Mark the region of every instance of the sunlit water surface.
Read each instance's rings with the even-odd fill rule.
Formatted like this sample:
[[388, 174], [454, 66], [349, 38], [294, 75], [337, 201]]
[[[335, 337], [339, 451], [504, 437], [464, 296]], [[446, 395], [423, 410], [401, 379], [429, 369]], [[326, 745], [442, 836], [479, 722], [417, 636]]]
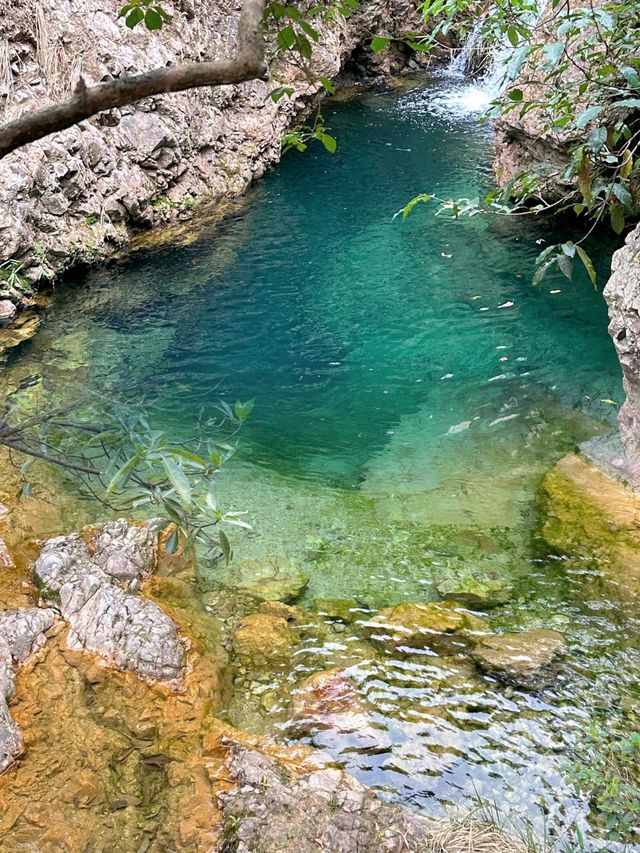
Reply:
[[[224, 506], [247, 510], [255, 532], [233, 535], [237, 561], [278, 553], [297, 561], [312, 579], [302, 601], [310, 608], [316, 597], [351, 598], [366, 610], [405, 601], [437, 599], [436, 578], [478, 559], [515, 582], [514, 601], [487, 616], [494, 628], [549, 627], [566, 634], [571, 656], [552, 690], [530, 695], [482, 679], [466, 658], [376, 652], [353, 627], [313, 623], [289, 667], [238, 675], [228, 719], [251, 730], [288, 737], [288, 690], [310, 670], [346, 665], [369, 704], [380, 741], [376, 748], [325, 730], [313, 738], [367, 784], [431, 814], [489, 798], [505, 816], [525, 815], [554, 829], [579, 817], [584, 808], [562, 771], [567, 751], [594, 710], [615, 710], [638, 676], [637, 611], [604, 597], [596, 579], [550, 558], [535, 532], [534, 492], [542, 473], [580, 441], [612, 427], [621, 393], [619, 368], [607, 332], [605, 302], [579, 273], [573, 282], [551, 274], [537, 289], [531, 286], [532, 262], [541, 247], [562, 237], [559, 227], [518, 219], [476, 217], [454, 222], [423, 205], [405, 220], [393, 216], [418, 191], [449, 197], [481, 195], [491, 185], [491, 136], [463, 109], [449, 109], [451, 85], [440, 80], [425, 90], [369, 95], [329, 107], [326, 115], [340, 143], [334, 157], [319, 149], [287, 156], [277, 170], [249, 192], [227, 219], [195, 244], [143, 253], [86, 275], [57, 293], [38, 337], [15, 358], [15, 368], [68, 389], [83, 385], [127, 399], [154, 398], [153, 420], [176, 437], [189, 434], [200, 411], [213, 414], [219, 400], [255, 399], [255, 409], [242, 434], [238, 454], [220, 477]], [[610, 248], [593, 244], [605, 275]], [[218, 609], [232, 609], [223, 587]], [[219, 568], [209, 580], [215, 594], [221, 577]]]

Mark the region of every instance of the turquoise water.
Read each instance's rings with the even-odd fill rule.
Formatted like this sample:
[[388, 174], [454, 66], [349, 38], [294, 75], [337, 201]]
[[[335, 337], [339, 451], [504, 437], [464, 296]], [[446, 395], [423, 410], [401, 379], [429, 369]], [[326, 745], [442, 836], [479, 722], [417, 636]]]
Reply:
[[[324, 733], [313, 737], [370, 785], [437, 815], [444, 806], [474, 804], [477, 794], [495, 800], [503, 811], [539, 819], [541, 803], [556, 828], [586, 809], [562, 774], [563, 755], [588, 717], [594, 690], [611, 709], [633, 682], [639, 651], [624, 630], [638, 614], [586, 594], [583, 577], [548, 559], [535, 535], [534, 492], [542, 473], [580, 441], [612, 427], [621, 397], [620, 372], [606, 329], [605, 302], [580, 273], [573, 282], [551, 274], [538, 289], [531, 286], [532, 261], [545, 243], [572, 236], [570, 225], [478, 217], [454, 222], [422, 206], [406, 221], [393, 216], [417, 191], [435, 192], [442, 197], [481, 195], [491, 184], [491, 135], [470, 117], [450, 115], [438, 100], [444, 82], [411, 92], [370, 94], [328, 107], [327, 118], [341, 145], [333, 157], [320, 150], [291, 155], [197, 243], [149, 251], [77, 278], [56, 295], [38, 336], [13, 359], [16, 371], [68, 390], [88, 387], [129, 400], [147, 399], [154, 422], [177, 437], [189, 434], [200, 413], [214, 414], [219, 400], [255, 399], [255, 409], [241, 436], [238, 455], [223, 473], [219, 487], [226, 506], [247, 510], [254, 532], [233, 538], [237, 561], [274, 554], [299, 562], [311, 578], [303, 603], [311, 608], [316, 597], [351, 597], [366, 611], [403, 601], [436, 599], [437, 577], [475, 563], [500, 571], [516, 586], [513, 603], [490, 614], [492, 627], [552, 627], [567, 633], [573, 663], [551, 692], [533, 697], [483, 681], [466, 659], [385, 656], [366, 644], [356, 629], [311, 621], [291, 665], [257, 675], [239, 671], [228, 718], [240, 726], [288, 737], [287, 701], [264, 704], [265, 691], [284, 696], [307, 672], [332, 665], [349, 666], [384, 740], [375, 751]], [[604, 278], [612, 248], [604, 241], [590, 247]], [[226, 578], [212, 575], [208, 586], [224, 598], [234, 567]]]

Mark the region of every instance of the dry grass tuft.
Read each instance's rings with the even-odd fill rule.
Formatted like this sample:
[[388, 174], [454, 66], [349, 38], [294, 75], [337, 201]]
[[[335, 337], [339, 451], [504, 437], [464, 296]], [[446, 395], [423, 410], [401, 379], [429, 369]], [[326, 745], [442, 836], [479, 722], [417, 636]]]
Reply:
[[423, 853], [528, 853], [527, 848], [518, 842], [477, 820], [467, 819], [459, 822], [447, 825], [433, 834], [428, 847]]

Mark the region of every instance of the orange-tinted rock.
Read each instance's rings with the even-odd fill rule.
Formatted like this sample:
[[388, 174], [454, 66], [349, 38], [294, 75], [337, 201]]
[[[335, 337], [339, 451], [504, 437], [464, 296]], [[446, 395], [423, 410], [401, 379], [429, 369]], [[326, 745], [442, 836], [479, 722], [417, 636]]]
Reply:
[[290, 656], [298, 638], [284, 618], [264, 613], [256, 613], [243, 618], [238, 625], [233, 636], [233, 647], [236, 655], [254, 664], [262, 662], [287, 660]]

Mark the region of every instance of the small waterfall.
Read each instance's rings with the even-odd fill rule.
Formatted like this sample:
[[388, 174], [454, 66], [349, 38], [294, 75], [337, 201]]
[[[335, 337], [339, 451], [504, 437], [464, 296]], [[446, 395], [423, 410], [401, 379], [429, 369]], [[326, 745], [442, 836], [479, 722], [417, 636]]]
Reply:
[[480, 64], [477, 55], [483, 50], [482, 39], [484, 19], [478, 19], [462, 48], [452, 61], [446, 71], [446, 76], [467, 81], [464, 85], [455, 85], [439, 98], [440, 106], [445, 106], [455, 114], [480, 113], [487, 109], [493, 100], [500, 95], [506, 82], [505, 73], [507, 63], [513, 52], [513, 48], [507, 43], [497, 46], [488, 67], [474, 79], [473, 74]]
[[447, 70], [447, 74], [451, 76], [462, 77], [466, 77], [471, 67], [471, 61], [481, 40], [483, 20], [479, 19], [474, 26], [462, 48], [452, 60]]

